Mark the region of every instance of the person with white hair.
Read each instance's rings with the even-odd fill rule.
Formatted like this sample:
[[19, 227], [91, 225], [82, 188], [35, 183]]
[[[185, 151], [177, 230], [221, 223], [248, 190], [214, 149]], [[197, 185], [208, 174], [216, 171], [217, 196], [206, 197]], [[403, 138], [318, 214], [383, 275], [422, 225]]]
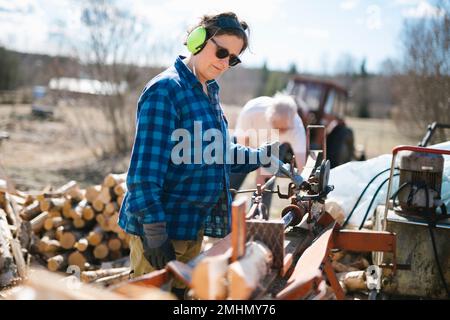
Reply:
[[[294, 99], [288, 95], [278, 93], [273, 97], [263, 96], [252, 99], [248, 101], [239, 114], [233, 134], [239, 144], [251, 147], [257, 147], [261, 141], [279, 141], [281, 145], [280, 148], [280, 159], [283, 151], [295, 155], [296, 165], [299, 171], [301, 171], [306, 161], [306, 132], [302, 121], [297, 112], [297, 105]], [[245, 178], [247, 174], [234, 174], [231, 178], [231, 187], [237, 190], [240, 186]], [[258, 172], [256, 183], [264, 183], [270, 175], [263, 167]]]

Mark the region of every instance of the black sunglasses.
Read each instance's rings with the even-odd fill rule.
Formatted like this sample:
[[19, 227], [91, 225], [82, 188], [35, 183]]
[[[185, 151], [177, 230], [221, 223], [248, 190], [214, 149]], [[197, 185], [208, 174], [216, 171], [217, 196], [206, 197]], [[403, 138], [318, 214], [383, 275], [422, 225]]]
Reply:
[[240, 63], [241, 63], [241, 61], [236, 55], [232, 54], [229, 53], [228, 49], [222, 47], [213, 39], [215, 38], [210, 38], [211, 41], [215, 44], [217, 48], [216, 55], [217, 58], [222, 59], [229, 57], [229, 66], [234, 66]]

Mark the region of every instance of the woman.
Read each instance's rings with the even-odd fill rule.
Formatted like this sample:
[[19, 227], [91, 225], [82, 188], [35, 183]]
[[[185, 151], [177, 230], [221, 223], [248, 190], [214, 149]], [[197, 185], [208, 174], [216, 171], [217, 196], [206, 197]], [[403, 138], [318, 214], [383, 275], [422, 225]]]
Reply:
[[[226, 121], [219, 102], [219, 87], [214, 79], [241, 61], [239, 57], [248, 45], [247, 23], [238, 20], [234, 13], [223, 13], [213, 16], [204, 16], [197, 27], [188, 34], [186, 44], [191, 54], [188, 58], [179, 55], [173, 66], [158, 75], [147, 84], [138, 101], [136, 133], [127, 179], [127, 191], [120, 211], [119, 226], [132, 236], [130, 242], [131, 269], [135, 277], [154, 270], [163, 268], [168, 261], [175, 259], [186, 262], [199, 254], [203, 235], [223, 237], [230, 232], [231, 197], [229, 191], [229, 171], [249, 172], [258, 168], [264, 160], [262, 155], [267, 154], [268, 146], [252, 149], [229, 143]], [[214, 161], [200, 157], [206, 153], [208, 145], [198, 134], [199, 129], [204, 133], [214, 131], [222, 134], [223, 139], [217, 136], [214, 142], [220, 146], [211, 156]], [[172, 291], [180, 298], [184, 295], [184, 284], [175, 281]], [[179, 150], [181, 133], [190, 135], [189, 142], [183, 141], [184, 149], [181, 156], [174, 150]], [[236, 153], [247, 160], [240, 164], [230, 164], [229, 155], [236, 157]], [[219, 152], [221, 148], [229, 152]], [[249, 163], [251, 159], [257, 160]]]

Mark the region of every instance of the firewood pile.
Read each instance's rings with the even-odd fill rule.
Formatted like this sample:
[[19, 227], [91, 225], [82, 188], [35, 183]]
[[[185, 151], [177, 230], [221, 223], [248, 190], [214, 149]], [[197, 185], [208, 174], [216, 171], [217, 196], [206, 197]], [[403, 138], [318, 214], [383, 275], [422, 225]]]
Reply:
[[[53, 271], [66, 272], [68, 267], [78, 267], [83, 281], [88, 282], [96, 281], [103, 277], [123, 278], [128, 275], [128, 268], [123, 268], [128, 261], [129, 249], [128, 243], [129, 237], [117, 224], [118, 212], [126, 190], [125, 174], [108, 174], [102, 184], [82, 189], [74, 180], [57, 189], [47, 188], [41, 192], [26, 193], [18, 191], [10, 195], [5, 188], [0, 188], [0, 267], [0, 287], [7, 285], [17, 276], [23, 277], [30, 262], [35, 261]], [[104, 266], [109, 266], [108, 270], [97, 270]], [[11, 266], [7, 271], [5, 265]]]

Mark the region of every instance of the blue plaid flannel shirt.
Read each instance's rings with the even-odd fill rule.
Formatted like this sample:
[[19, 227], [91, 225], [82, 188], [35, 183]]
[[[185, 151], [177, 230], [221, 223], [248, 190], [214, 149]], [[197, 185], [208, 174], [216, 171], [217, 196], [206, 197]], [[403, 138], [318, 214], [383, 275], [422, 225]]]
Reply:
[[[230, 232], [231, 212], [231, 195], [229, 191], [229, 172], [250, 172], [260, 167], [260, 149], [253, 149], [225, 141], [229, 139], [227, 123], [219, 103], [219, 87], [215, 80], [207, 81], [208, 95], [203, 91], [201, 84], [179, 56], [174, 65], [157, 76], [146, 85], [138, 101], [137, 107], [136, 134], [127, 176], [127, 190], [120, 210], [119, 226], [129, 234], [143, 235], [143, 224], [166, 221], [169, 238], [181, 240], [195, 240], [200, 229], [204, 229], [204, 235], [215, 237], [223, 237]], [[170, 139], [175, 129], [185, 129], [194, 137], [194, 121], [200, 121], [203, 132], [211, 128], [220, 130], [223, 134], [224, 159], [223, 163], [187, 163], [175, 164], [171, 158], [172, 149], [178, 142]], [[227, 151], [235, 158], [238, 152], [245, 156], [246, 162], [242, 164], [230, 164], [226, 162]], [[251, 155], [258, 160], [253, 164], [247, 163]], [[202, 141], [202, 152], [208, 144]]]

